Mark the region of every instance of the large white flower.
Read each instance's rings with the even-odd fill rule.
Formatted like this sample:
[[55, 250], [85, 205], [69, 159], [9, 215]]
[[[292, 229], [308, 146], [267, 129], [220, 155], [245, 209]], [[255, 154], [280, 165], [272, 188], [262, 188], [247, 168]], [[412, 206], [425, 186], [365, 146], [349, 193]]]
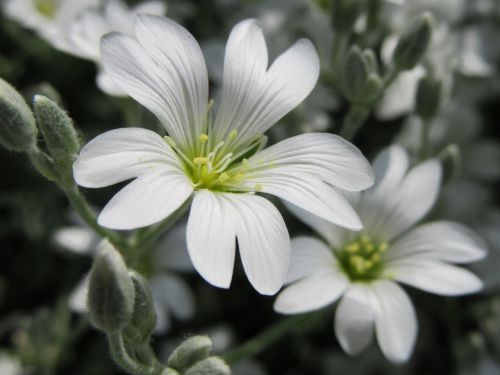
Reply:
[[349, 199], [360, 215], [365, 228], [359, 233], [347, 231], [299, 209], [294, 209], [299, 218], [316, 230], [327, 242], [310, 237], [297, 237], [292, 242], [292, 260], [287, 282], [292, 284], [281, 292], [275, 302], [275, 311], [288, 314], [302, 313], [324, 307], [340, 299], [335, 316], [335, 333], [343, 349], [351, 355], [357, 354], [371, 342], [374, 328], [381, 351], [393, 362], [402, 362], [409, 358], [416, 338], [417, 322], [414, 309], [407, 295], [396, 281], [433, 293], [443, 295], [460, 295], [478, 291], [482, 285], [481, 281], [469, 271], [452, 265], [452, 263], [469, 263], [485, 256], [484, 244], [471, 230], [458, 223], [439, 221], [413, 227], [432, 207], [438, 194], [441, 174], [440, 164], [435, 159], [423, 162], [408, 171], [409, 160], [406, 152], [400, 147], [392, 146], [381, 153], [373, 163], [377, 182], [372, 188], [362, 193], [351, 193]]
[[162, 1], [148, 1], [141, 3], [134, 7], [130, 8], [121, 0], [109, 0], [101, 7], [90, 7], [79, 14], [68, 27], [67, 32], [67, 42], [64, 47], [65, 51], [79, 57], [93, 61], [98, 65], [100, 71], [97, 77], [97, 83], [100, 89], [111, 95], [118, 96], [124, 96], [127, 94], [117, 86], [108, 75], [103, 72], [100, 66], [100, 40], [106, 34], [113, 31], [124, 33], [130, 35], [134, 34], [134, 18], [138, 14], [164, 15], [166, 11], [166, 4]]
[[193, 200], [187, 228], [188, 249], [195, 268], [208, 282], [220, 287], [229, 288], [233, 271], [236, 237], [245, 271], [252, 285], [262, 294], [274, 294], [282, 285], [289, 265], [290, 241], [284, 221], [275, 206], [254, 192], [270, 193], [289, 201], [331, 222], [357, 230], [362, 228], [358, 216], [347, 202], [333, 187], [356, 192], [371, 186], [373, 179], [370, 165], [357, 148], [335, 135], [315, 133], [293, 137], [265, 149], [265, 138], [262, 134], [302, 101], [314, 87], [319, 74], [318, 56], [312, 44], [307, 39], [301, 39], [277, 58], [269, 68], [265, 40], [259, 24], [254, 20], [245, 20], [236, 25], [232, 31], [226, 48], [223, 84], [219, 106], [215, 114], [208, 99], [208, 81], [206, 65], [198, 43], [187, 30], [166, 18], [140, 15], [136, 18], [135, 37], [113, 32], [102, 39], [103, 66], [122, 89], [154, 113], [169, 133], [165, 138], [149, 130], [138, 128], [117, 129], [97, 137], [84, 147], [74, 166], [75, 181], [82, 186], [97, 188], [136, 178], [115, 195], [102, 211], [98, 220], [102, 226], [117, 229], [133, 229], [153, 224], [166, 218], [192, 196]]

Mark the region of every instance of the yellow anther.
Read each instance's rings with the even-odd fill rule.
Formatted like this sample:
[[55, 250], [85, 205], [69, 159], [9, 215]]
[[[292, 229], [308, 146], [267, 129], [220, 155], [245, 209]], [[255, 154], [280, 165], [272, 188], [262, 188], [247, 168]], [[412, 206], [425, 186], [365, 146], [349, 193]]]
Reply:
[[263, 185], [259, 183], [256, 183], [254, 189], [255, 187], [255, 191], [260, 192], [263, 190]]
[[174, 140], [169, 136], [164, 136], [164, 139], [165, 141], [170, 147], [175, 148], [176, 146], [176, 144]]
[[209, 140], [209, 136], [207, 134], [203, 133], [199, 135], [198, 138], [201, 141], [199, 142], [205, 143]]
[[374, 263], [370, 260], [365, 260], [364, 263], [365, 268], [368, 269], [372, 268], [374, 265]]
[[359, 243], [355, 242], [355, 243], [350, 244], [345, 247], [346, 250], [351, 253], [355, 253], [359, 252], [360, 248], [360, 247]]
[[394, 272], [386, 272], [385, 271], [384, 276], [389, 279], [394, 279], [396, 275]]
[[206, 157], [196, 157], [193, 159], [193, 163], [196, 165], [207, 164], [209, 161], [210, 160]]
[[364, 244], [369, 244], [370, 242], [370, 240], [368, 236], [364, 235], [363, 234], [360, 238], [361, 242]]
[[375, 263], [379, 263], [381, 261], [381, 257], [380, 254], [376, 253], [372, 255], [371, 260]]
[[234, 140], [238, 135], [238, 131], [236, 130], [232, 130], [229, 134], [228, 139], [230, 140]]
[[245, 169], [249, 169], [250, 167], [248, 159], [244, 158], [242, 161], [242, 164]]
[[224, 172], [219, 175], [218, 180], [220, 183], [224, 183], [231, 178], [230, 177], [227, 173], [226, 173]]
[[207, 111], [210, 111], [214, 105], [214, 103], [215, 103], [213, 99], [210, 99], [207, 105]]
[[241, 173], [238, 173], [233, 176], [233, 180], [236, 182], [240, 182], [242, 180], [243, 176]]
[[388, 243], [386, 242], [381, 243], [378, 247], [378, 251], [382, 253], [386, 252], [388, 249]]
[[373, 252], [375, 249], [374, 245], [371, 243], [366, 243], [365, 246], [365, 250], [369, 253]]

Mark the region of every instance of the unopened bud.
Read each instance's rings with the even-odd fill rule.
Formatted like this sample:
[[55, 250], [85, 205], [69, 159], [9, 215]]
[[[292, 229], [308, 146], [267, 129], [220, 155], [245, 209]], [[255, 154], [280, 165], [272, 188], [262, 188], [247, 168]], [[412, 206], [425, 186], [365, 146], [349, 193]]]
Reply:
[[348, 53], [343, 66], [342, 85], [344, 94], [352, 103], [370, 103], [379, 97], [383, 88], [383, 84], [381, 79], [377, 72], [377, 64], [375, 56], [371, 50], [362, 51], [358, 46], [353, 46]]
[[134, 308], [134, 285], [121, 256], [106, 239], [100, 245], [94, 260], [90, 275], [88, 298], [88, 306], [91, 319], [98, 328], [108, 333], [120, 331], [130, 323]]
[[419, 80], [416, 97], [416, 111], [419, 116], [425, 120], [428, 120], [434, 118], [438, 112], [441, 104], [442, 94], [442, 82], [438, 79], [428, 76], [424, 76]]
[[400, 37], [393, 56], [393, 61], [398, 68], [402, 70], [411, 70], [418, 64], [424, 55], [430, 43], [433, 26], [433, 18], [429, 13], [425, 13], [411, 25], [409, 29], [404, 32]]
[[338, 33], [347, 33], [351, 32], [353, 28], [356, 21], [363, 11], [364, 3], [362, 0], [333, 0], [331, 7], [331, 12], [333, 28]]
[[31, 150], [36, 146], [37, 130], [33, 114], [21, 95], [9, 84], [0, 78], [0, 144], [11, 151], [22, 152]]
[[197, 363], [185, 372], [185, 375], [230, 375], [231, 373], [230, 367], [219, 357], [209, 357]]
[[34, 112], [37, 124], [42, 134], [48, 149], [50, 155], [54, 161], [54, 165], [62, 175], [68, 178], [72, 178], [72, 166], [77, 157], [80, 147], [80, 143], [75, 129], [71, 120], [63, 110], [59, 108], [55, 102], [48, 98], [41, 95], [35, 95], [33, 102]]
[[156, 324], [156, 316], [154, 308], [153, 299], [149, 288], [148, 281], [142, 276], [135, 272], [131, 272], [130, 275], [134, 285], [135, 294], [134, 309], [130, 323], [123, 329], [122, 334], [125, 340], [128, 344], [136, 346], [148, 342]]
[[185, 371], [193, 366], [197, 363], [209, 357], [212, 347], [212, 343], [209, 337], [205, 336], [195, 336], [186, 340], [177, 347], [170, 356], [168, 360], [168, 366], [178, 371]]

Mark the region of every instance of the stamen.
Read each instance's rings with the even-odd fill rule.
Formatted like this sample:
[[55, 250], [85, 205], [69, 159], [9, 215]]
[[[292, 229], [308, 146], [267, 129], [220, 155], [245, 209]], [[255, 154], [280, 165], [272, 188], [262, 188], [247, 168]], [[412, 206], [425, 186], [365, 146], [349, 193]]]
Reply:
[[231, 141], [235, 139], [238, 135], [238, 131], [237, 130], [233, 130], [229, 133], [228, 138]]
[[204, 164], [208, 164], [209, 162], [209, 158], [205, 157], [195, 157], [193, 160], [193, 161], [196, 166]]
[[214, 170], [218, 173], [224, 171], [231, 162], [232, 161], [231, 157], [234, 155], [232, 153], [228, 153], [219, 161], [215, 167], [216, 169]]
[[260, 183], [256, 183], [258, 184], [255, 184], [254, 188], [256, 192], [261, 192], [263, 189], [263, 185]]
[[207, 134], [203, 133], [199, 135], [198, 138], [200, 141], [200, 142], [204, 144], [205, 143], [209, 140], [209, 136]]
[[218, 181], [223, 184], [229, 180], [230, 178], [230, 176], [226, 173], [224, 172], [218, 177]]

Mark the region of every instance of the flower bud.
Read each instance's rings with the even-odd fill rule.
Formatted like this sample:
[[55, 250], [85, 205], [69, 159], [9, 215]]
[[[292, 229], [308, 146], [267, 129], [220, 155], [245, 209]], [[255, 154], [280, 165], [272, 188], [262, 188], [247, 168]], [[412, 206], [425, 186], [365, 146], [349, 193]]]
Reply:
[[186, 371], [184, 374], [187, 375], [230, 375], [231, 371], [229, 367], [221, 358], [217, 357], [209, 357], [197, 363]]
[[402, 70], [411, 70], [417, 65], [424, 55], [430, 43], [433, 25], [433, 18], [429, 13], [425, 13], [411, 25], [409, 29], [404, 32], [399, 39], [399, 40], [393, 55], [393, 61], [398, 68]]
[[353, 46], [348, 53], [343, 66], [342, 82], [342, 86], [344, 94], [352, 103], [370, 103], [379, 97], [383, 89], [383, 84], [381, 79], [377, 72], [377, 64], [375, 56], [371, 50], [362, 51], [358, 46]]
[[204, 359], [208, 358], [212, 347], [212, 343], [209, 337], [205, 336], [195, 336], [186, 340], [177, 347], [170, 356], [168, 360], [168, 366], [176, 370], [181, 372], [185, 371]]
[[338, 33], [347, 33], [351, 32], [356, 21], [361, 14], [363, 10], [363, 4], [364, 4], [362, 0], [333, 0], [331, 10], [332, 22], [334, 30]]
[[94, 260], [90, 275], [88, 298], [88, 306], [91, 319], [98, 328], [108, 333], [117, 332], [126, 327], [130, 322], [133, 314], [134, 306], [134, 284], [128, 273], [126, 266], [120, 254], [112, 246], [107, 240], [103, 240], [100, 245]]
[[419, 80], [416, 97], [416, 112], [422, 119], [427, 120], [431, 119], [435, 117], [440, 107], [442, 96], [442, 82], [438, 79], [428, 76], [424, 76]]
[[154, 308], [153, 299], [149, 288], [148, 281], [141, 275], [135, 272], [130, 272], [130, 276], [133, 282], [135, 292], [134, 309], [130, 323], [123, 329], [122, 334], [126, 342], [131, 345], [136, 346], [144, 343], [148, 341], [156, 325], [156, 316]]
[[28, 151], [34, 148], [36, 144], [37, 130], [32, 112], [20, 94], [9, 84], [0, 78], [0, 144], [12, 151], [21, 152]]
[[54, 161], [55, 166], [62, 176], [72, 179], [72, 166], [77, 157], [80, 147], [80, 143], [75, 129], [71, 120], [63, 110], [59, 108], [55, 102], [48, 98], [41, 95], [35, 95], [33, 102], [34, 112], [37, 124], [42, 134], [48, 149], [50, 155]]

